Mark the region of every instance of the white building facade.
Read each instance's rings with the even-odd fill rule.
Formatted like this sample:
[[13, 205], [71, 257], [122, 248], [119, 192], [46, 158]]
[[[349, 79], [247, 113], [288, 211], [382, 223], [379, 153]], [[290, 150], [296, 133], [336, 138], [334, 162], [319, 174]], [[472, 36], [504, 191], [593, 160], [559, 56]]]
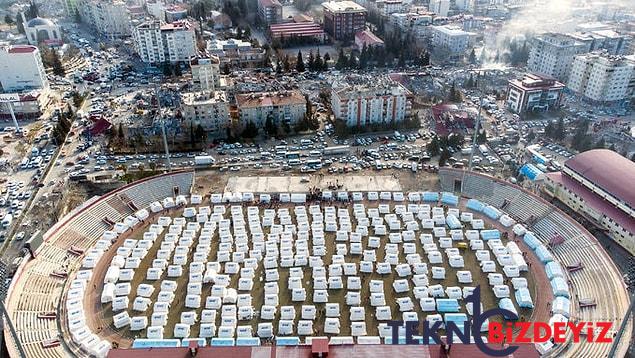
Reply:
[[448, 51], [450, 56], [458, 56], [462, 55], [471, 47], [474, 34], [464, 31], [458, 27], [449, 25], [444, 25], [442, 26], [432, 26], [432, 43], [433, 47], [436, 52], [443, 51]]
[[158, 21], [151, 21], [138, 25], [133, 31], [133, 37], [136, 50], [142, 61], [146, 63], [156, 64], [166, 62], [176, 63], [177, 62], [188, 62], [192, 57], [196, 56], [196, 49], [195, 32], [191, 25], [186, 21], [179, 21], [169, 24], [162, 24]]
[[220, 60], [215, 56], [210, 56], [205, 58], [195, 58], [190, 61], [190, 66], [192, 74], [192, 85], [195, 90], [214, 91], [220, 87]]
[[125, 2], [116, 0], [115, 1], [93, 0], [77, 0], [77, 5], [82, 21], [86, 23], [95, 29], [104, 36], [109, 37], [115, 37], [119, 38], [129, 36], [131, 32], [131, 26], [130, 17]]
[[3, 91], [10, 92], [47, 88], [49, 85], [40, 53], [37, 47], [29, 45], [19, 45], [0, 48], [0, 81]]
[[448, 14], [450, 7], [450, 0], [430, 0], [428, 8], [430, 12], [433, 12], [439, 16], [446, 17], [448, 16]]
[[182, 94], [181, 108], [184, 119], [194, 126], [200, 125], [210, 134], [215, 137], [221, 136], [225, 135], [226, 131], [230, 123], [230, 105], [225, 92], [219, 91], [202, 91]]
[[344, 121], [347, 126], [365, 126], [373, 124], [389, 124], [403, 121], [410, 117], [411, 105], [411, 92], [401, 85], [387, 78], [357, 84], [346, 83], [334, 85], [331, 96], [331, 106], [336, 119]]
[[567, 85], [571, 90], [584, 97], [590, 100], [600, 102], [613, 102], [628, 99], [632, 96], [632, 88], [629, 86], [635, 75], [635, 63], [622, 56], [613, 56], [609, 55], [605, 52], [595, 52], [576, 56], [571, 67], [571, 71]]
[[573, 58], [577, 55], [585, 52], [586, 45], [564, 34], [554, 33], [545, 33], [534, 38], [531, 43], [531, 47], [527, 64], [528, 69], [532, 72], [550, 76], [562, 81], [566, 81]]

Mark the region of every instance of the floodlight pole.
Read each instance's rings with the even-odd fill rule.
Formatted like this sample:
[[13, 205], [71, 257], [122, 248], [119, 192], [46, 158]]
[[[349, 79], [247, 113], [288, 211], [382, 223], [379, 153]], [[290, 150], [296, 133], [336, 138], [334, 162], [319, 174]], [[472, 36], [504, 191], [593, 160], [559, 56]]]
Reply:
[[168, 172], [172, 171], [171, 170], [171, 163], [169, 150], [165, 127], [165, 121], [162, 113], [160, 101], [160, 86], [159, 84], [156, 88], [156, 95], [159, 119], [161, 123], [162, 136], [164, 144], [165, 153], [166, 155]]
[[464, 188], [465, 177], [467, 172], [472, 170], [473, 159], [474, 153], [476, 149], [478, 135], [479, 131], [479, 127], [481, 119], [482, 107], [483, 97], [483, 93], [481, 92], [479, 99], [478, 113], [477, 116], [474, 129], [473, 140], [469, 158], [467, 170], [463, 171], [461, 182], [461, 194], [463, 194]]
[[[4, 304], [3, 300], [0, 299], [0, 309], [5, 319], [5, 321], [9, 328], [9, 330], [20, 355], [20, 357], [25, 358], [27, 357], [26, 353], [23, 348], [12, 322], [9, 314]], [[8, 341], [7, 344], [8, 347]]]

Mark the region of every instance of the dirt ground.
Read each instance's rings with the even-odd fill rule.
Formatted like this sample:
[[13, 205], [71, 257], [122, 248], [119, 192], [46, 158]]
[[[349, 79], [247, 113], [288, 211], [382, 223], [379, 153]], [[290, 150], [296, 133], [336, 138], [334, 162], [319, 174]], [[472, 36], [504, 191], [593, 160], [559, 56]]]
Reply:
[[[196, 310], [185, 308], [185, 299], [189, 265], [184, 266], [183, 275], [177, 279], [168, 278], [165, 271], [161, 280], [151, 281], [146, 280], [146, 273], [156, 255], [167, 229], [159, 237], [138, 268], [132, 281], [132, 291], [129, 296], [130, 304], [128, 311], [131, 317], [145, 315], [150, 323], [152, 306], [145, 312], [135, 312], [131, 309], [136, 293], [137, 287], [142, 283], [153, 285], [155, 289], [151, 299], [156, 302], [162, 280], [172, 280], [178, 283], [177, 295], [171, 306], [163, 338], [172, 338], [174, 325], [180, 321], [181, 312], [196, 311], [199, 320], [207, 297], [210, 293], [212, 284], [203, 284], [201, 307]], [[102, 305], [99, 300], [105, 272], [116, 250], [115, 245], [102, 260], [102, 265], [95, 270], [91, 284], [97, 287], [87, 299], [85, 307], [91, 307], [94, 311], [87, 313], [90, 328], [104, 337], [117, 342], [122, 347], [129, 347], [135, 338], [145, 338], [146, 330], [133, 332], [128, 329], [116, 330], [112, 324], [112, 314], [111, 304]], [[463, 252], [466, 268], [456, 269], [449, 266], [445, 254], [443, 266], [446, 270], [446, 280], [433, 280], [429, 274], [430, 286], [439, 283], [445, 287], [454, 286], [473, 286], [480, 285], [484, 311], [495, 307], [497, 301], [489, 285], [486, 274], [481, 274], [474, 251], [468, 249]], [[392, 287], [392, 282], [400, 277], [394, 272], [388, 275], [357, 273], [362, 280], [361, 297], [366, 316], [365, 321], [368, 335], [377, 335], [379, 322], [374, 316], [375, 309], [370, 305], [370, 280], [383, 280], [387, 306], [391, 307], [393, 320], [402, 318], [395, 298], [402, 297], [411, 297], [420, 320], [424, 319], [429, 312], [422, 312], [417, 299], [412, 292], [396, 294]], [[299, 319], [302, 305], [313, 301], [313, 290], [312, 269], [305, 266], [303, 284], [307, 294], [306, 302], [292, 303], [288, 286], [289, 268], [279, 268], [280, 277], [278, 283], [280, 289], [278, 310], [276, 319], [272, 322], [275, 330], [277, 330], [281, 306], [294, 306], [296, 310], [296, 320]], [[264, 301], [264, 270], [261, 263], [255, 274], [253, 290], [249, 292], [239, 291], [239, 293], [249, 293], [253, 298], [253, 306], [256, 313], [251, 321], [238, 321], [238, 325], [251, 325], [255, 335], [259, 321], [258, 317]], [[345, 301], [346, 289], [328, 290], [330, 303], [340, 303], [340, 319], [341, 327], [340, 336], [350, 335], [349, 307]], [[327, 253], [323, 258], [325, 265], [329, 265], [336, 246], [335, 233], [325, 234]], [[157, 221], [158, 216], [154, 216], [124, 237], [141, 239], [150, 224]], [[314, 335], [323, 335], [324, 315], [319, 313], [324, 309], [325, 304], [315, 304], [319, 315], [314, 322]], [[456, 275], [457, 270], [471, 270], [473, 279], [473, 284], [459, 284]], [[220, 188], [219, 177], [209, 176], [197, 182], [198, 185]], [[535, 303], [537, 291], [533, 272], [520, 274], [528, 279], [530, 291]], [[208, 261], [216, 261], [219, 241], [218, 232], [215, 233]], [[383, 262], [385, 254], [384, 248], [389, 239], [387, 235], [381, 237], [382, 246], [377, 251], [377, 262]], [[528, 320], [532, 315], [532, 310], [518, 309], [519, 315]], [[191, 326], [190, 337], [197, 337], [199, 333], [199, 322]], [[421, 245], [416, 241], [417, 252], [426, 263], [426, 256]], [[345, 261], [359, 263], [361, 256], [347, 255]], [[198, 240], [195, 238], [187, 263], [191, 262]], [[182, 215], [182, 208], [161, 215], [178, 216]], [[237, 288], [238, 275], [232, 275], [230, 287]], [[348, 205], [351, 221], [356, 224], [352, 210], [352, 205]], [[366, 202], [366, 208], [378, 207], [378, 203]], [[399, 255], [400, 262], [405, 262], [405, 255], [401, 249]], [[292, 218], [296, 222], [292, 204], [288, 204]], [[217, 312], [216, 327], [220, 326], [220, 312]], [[347, 204], [335, 204], [328, 204], [345, 208]], [[363, 239], [364, 248], [367, 248], [367, 239]], [[229, 206], [224, 217], [230, 216]], [[411, 291], [414, 284], [408, 279]], [[424, 229], [417, 234], [432, 231]], [[121, 245], [124, 239], [119, 239], [117, 245]], [[245, 206], [242, 213], [247, 217]], [[426, 187], [420, 182], [417, 187]], [[208, 197], [204, 203], [209, 203]]]

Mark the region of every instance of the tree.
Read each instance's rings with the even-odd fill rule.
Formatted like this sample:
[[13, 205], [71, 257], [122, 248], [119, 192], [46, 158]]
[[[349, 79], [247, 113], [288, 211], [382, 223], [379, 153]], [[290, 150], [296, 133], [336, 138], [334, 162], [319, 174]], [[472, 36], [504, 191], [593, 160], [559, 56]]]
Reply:
[[428, 143], [426, 148], [430, 156], [435, 156], [439, 154], [440, 149], [440, 145], [439, 140], [437, 136], [434, 136], [429, 143]]
[[485, 130], [483, 129], [478, 133], [477, 138], [477, 143], [479, 144], [483, 144], [487, 142], [487, 135]]
[[328, 63], [331, 59], [329, 53], [327, 52], [324, 56], [323, 65], [323, 69], [324, 71], [328, 70]]
[[75, 9], [74, 17], [74, 21], [79, 24], [80, 22], [81, 24], [81, 17], [80, 13], [78, 9]]
[[120, 141], [123, 142], [125, 139], [125, 135], [123, 129], [122, 123], [120, 121], [118, 128], [117, 136]]
[[200, 142], [205, 142], [207, 137], [206, 133], [204, 129], [201, 125], [200, 123], [196, 125], [195, 134], [196, 139]]
[[340, 50], [337, 61], [335, 67], [337, 70], [341, 70], [347, 67], [348, 67], [348, 62], [346, 57], [344, 53], [342, 48], [340, 48]]
[[599, 149], [604, 149], [605, 147], [605, 141], [603, 137], [602, 137], [595, 143], [594, 148]]
[[289, 72], [291, 69], [290, 60], [288, 55], [285, 55], [283, 62], [283, 67], [285, 72]]
[[468, 60], [470, 64], [475, 64], [476, 62], [476, 56], [474, 48], [470, 51], [469, 58]]
[[473, 75], [471, 72], [470, 75], [468, 79], [465, 84], [465, 87], [468, 88], [473, 88], [474, 86], [474, 80]]
[[51, 55], [53, 72], [55, 75], [63, 77], [66, 73], [59, 55], [56, 50], [51, 50]]
[[296, 71], [300, 72], [304, 72], [305, 70], [305, 64], [304, 64], [301, 51], [298, 51], [298, 53], [296, 61]]
[[281, 63], [280, 59], [279, 57], [276, 61], [276, 72], [279, 74], [283, 73], [284, 70], [282, 62]]
[[15, 23], [13, 19], [10, 14], [7, 14], [4, 19], [4, 22], [10, 27]]
[[34, 2], [32, 1], [30, 4], [29, 8], [26, 13], [27, 19], [28, 20], [32, 19], [39, 16], [39, 9], [38, 5]]
[[554, 135], [554, 139], [559, 140], [564, 140], [566, 135], [565, 131], [564, 122], [563, 118], [559, 118], [559, 119], [555, 128]]
[[16, 17], [16, 26], [19, 33], [24, 34], [25, 34], [25, 31], [22, 17], [19, 13]]
[[[307, 64], [309, 71], [315, 71], [315, 59], [312, 50], [311, 50], [309, 54], [308, 60]], [[300, 70], [299, 72], [301, 72]]]
[[449, 150], [446, 148], [445, 148], [441, 150], [440, 154], [439, 163], [439, 167], [445, 166], [445, 165], [447, 161], [451, 156]]
[[231, 71], [230, 72], [230, 68], [229, 63], [225, 63], [223, 67], [223, 74], [228, 75], [229, 75]]
[[245, 127], [241, 135], [243, 138], [252, 139], [256, 137], [258, 133], [258, 129], [255, 124], [254, 122], [250, 121], [245, 125]]
[[78, 109], [80, 108], [84, 101], [85, 97], [81, 95], [78, 91], [74, 91], [72, 94], [73, 105]]
[[193, 124], [194, 123], [190, 122], [190, 147], [193, 148], [194, 148], [196, 142], [196, 138], [195, 137]]
[[530, 130], [528, 133], [527, 138], [527, 142], [530, 143], [534, 141], [532, 140], [534, 140], [536, 136], [533, 130]]
[[166, 60], [163, 64], [162, 68], [163, 74], [166, 77], [171, 77], [173, 72], [171, 64], [167, 61]]
[[174, 66], [174, 74], [176, 77], [180, 77], [182, 75], [182, 71], [181, 68], [180, 63], [177, 62]]
[[455, 83], [453, 82], [451, 87], [449, 91], [448, 100], [452, 102], [460, 102], [462, 97], [460, 92], [461, 91], [457, 89]]
[[314, 65], [315, 71], [317, 71], [319, 72], [324, 70], [324, 64], [322, 58], [320, 54], [319, 47], [314, 61]]
[[275, 123], [271, 114], [270, 114], [266, 116], [265, 127], [265, 132], [270, 136], [275, 136], [277, 133], [278, 129]]

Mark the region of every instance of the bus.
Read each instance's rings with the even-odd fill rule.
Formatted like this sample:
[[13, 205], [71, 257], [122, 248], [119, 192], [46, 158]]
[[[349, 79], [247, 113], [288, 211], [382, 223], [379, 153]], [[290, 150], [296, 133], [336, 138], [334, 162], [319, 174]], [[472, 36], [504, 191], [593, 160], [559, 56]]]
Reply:
[[290, 152], [286, 152], [285, 155], [286, 159], [299, 159], [300, 157], [300, 153], [296, 151], [288, 151]]
[[489, 153], [489, 151], [486, 145], [482, 144], [480, 145], [479, 146], [479, 151], [480, 151], [482, 155], [487, 156]]
[[310, 157], [319, 157], [323, 154], [321, 152], [317, 150], [312, 150], [314, 151], [310, 151], [309, 154]]
[[298, 159], [292, 159], [288, 160], [288, 165], [291, 166], [296, 166], [301, 164], [300, 160]]
[[308, 159], [306, 163], [307, 166], [316, 169], [321, 169], [322, 167], [322, 163], [321, 159]]

